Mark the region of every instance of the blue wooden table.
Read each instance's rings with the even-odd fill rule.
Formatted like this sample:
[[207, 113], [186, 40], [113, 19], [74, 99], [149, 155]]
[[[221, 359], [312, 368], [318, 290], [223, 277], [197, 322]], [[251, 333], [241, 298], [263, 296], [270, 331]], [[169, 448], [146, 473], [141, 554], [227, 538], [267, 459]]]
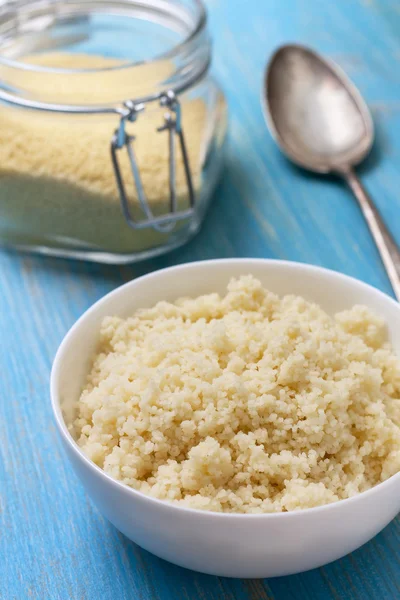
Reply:
[[68, 328], [89, 305], [116, 286], [139, 275], [166, 266], [192, 260], [236, 256], [274, 257], [320, 264], [363, 279], [390, 294], [391, 290], [374, 245], [355, 203], [339, 182], [310, 176], [290, 166], [278, 152], [265, 127], [259, 100], [263, 67], [272, 50], [282, 42], [297, 41], [310, 44], [334, 58], [353, 79], [369, 102], [376, 123], [377, 145], [360, 173], [396, 238], [400, 240], [400, 8], [398, 0], [208, 0], [215, 45], [214, 70], [224, 86], [230, 106], [230, 139], [225, 173], [203, 229], [196, 239], [184, 248], [156, 260], [129, 267], [102, 266], [1, 252], [0, 259], [0, 598], [4, 600], [234, 600], [392, 600], [400, 597], [400, 521], [394, 521], [370, 543], [346, 558], [320, 569], [292, 577], [261, 581], [230, 580], [197, 574], [171, 565], [146, 553], [118, 533], [92, 506], [66, 460], [55, 430], [50, 409], [48, 385], [50, 367], [57, 347]]

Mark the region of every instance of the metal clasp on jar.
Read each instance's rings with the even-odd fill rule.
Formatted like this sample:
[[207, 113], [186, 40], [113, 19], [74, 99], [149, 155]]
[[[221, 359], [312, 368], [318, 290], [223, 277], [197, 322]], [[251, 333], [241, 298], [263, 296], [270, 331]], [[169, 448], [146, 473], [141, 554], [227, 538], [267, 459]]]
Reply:
[[[159, 216], [154, 216], [144, 190], [136, 157], [133, 143], [136, 137], [128, 134], [126, 130], [126, 123], [136, 121], [140, 112], [145, 109], [145, 103], [136, 104], [132, 101], [125, 102], [119, 127], [115, 132], [111, 144], [111, 155], [123, 212], [129, 226], [135, 229], [142, 229], [150, 227], [162, 232], [171, 231], [177, 222], [192, 216], [194, 209], [195, 198], [191, 172], [189, 162], [181, 120], [181, 109], [179, 101], [173, 91], [168, 91], [159, 97], [160, 106], [169, 110], [164, 116], [164, 123], [156, 130], [159, 132], [168, 131], [169, 157], [169, 212]], [[144, 217], [141, 221], [134, 218], [130, 207], [119, 159], [117, 153], [125, 147], [127, 152], [139, 203]], [[189, 209], [179, 211], [177, 205], [176, 180], [176, 159], [175, 136], [178, 136], [188, 193]]]

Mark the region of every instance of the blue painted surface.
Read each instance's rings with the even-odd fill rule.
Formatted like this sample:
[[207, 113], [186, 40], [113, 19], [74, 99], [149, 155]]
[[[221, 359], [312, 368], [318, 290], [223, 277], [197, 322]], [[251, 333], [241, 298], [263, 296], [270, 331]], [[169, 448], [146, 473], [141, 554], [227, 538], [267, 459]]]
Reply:
[[400, 8], [397, 0], [339, 0], [330, 3], [317, 0], [230, 0], [209, 0], [210, 19], [215, 39], [215, 71], [226, 90], [230, 108], [230, 138], [225, 175], [200, 236], [184, 248], [159, 259], [129, 267], [110, 267], [0, 252], [0, 599], [5, 600], [180, 600], [331, 600], [392, 600], [400, 597], [400, 531], [398, 518], [364, 548], [329, 566], [296, 576], [264, 581], [237, 581], [196, 574], [171, 565], [146, 553], [124, 538], [102, 518], [88, 500], [64, 456], [52, 420], [47, 387], [53, 354], [66, 331], [87, 307], [105, 293], [133, 277], [169, 265], [200, 259], [235, 256], [277, 257], [319, 264], [356, 276], [391, 294], [391, 289], [365, 225], [351, 196], [338, 182], [312, 177], [290, 166], [277, 151], [265, 127], [259, 101], [262, 72], [267, 57], [278, 44], [295, 40], [315, 46], [339, 62], [359, 87], [373, 110], [378, 140], [374, 152], [361, 171], [365, 183], [395, 235], [400, 241], [400, 56]]

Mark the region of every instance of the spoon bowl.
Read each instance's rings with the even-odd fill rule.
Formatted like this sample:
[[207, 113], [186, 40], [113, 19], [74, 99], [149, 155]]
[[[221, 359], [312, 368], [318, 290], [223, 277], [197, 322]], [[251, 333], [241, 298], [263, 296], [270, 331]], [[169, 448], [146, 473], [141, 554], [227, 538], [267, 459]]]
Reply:
[[295, 163], [305, 168], [323, 173], [340, 170], [346, 165], [356, 165], [364, 159], [372, 146], [374, 134], [373, 124], [368, 108], [358, 91], [346, 76], [336, 65], [321, 57], [312, 50], [299, 45], [291, 44], [279, 48], [272, 57], [266, 72], [264, 96], [269, 125], [278, 143]]
[[283, 152], [297, 165], [317, 173], [335, 173], [345, 179], [357, 200], [377, 247], [396, 296], [400, 301], [400, 252], [390, 232], [387, 228], [371, 198], [363, 186], [353, 168], [366, 157], [372, 146], [374, 138], [373, 122], [367, 106], [356, 88], [338, 66], [318, 55], [315, 51], [297, 44], [289, 44], [281, 47], [274, 53], [266, 69], [263, 93], [264, 113], [271, 132]]

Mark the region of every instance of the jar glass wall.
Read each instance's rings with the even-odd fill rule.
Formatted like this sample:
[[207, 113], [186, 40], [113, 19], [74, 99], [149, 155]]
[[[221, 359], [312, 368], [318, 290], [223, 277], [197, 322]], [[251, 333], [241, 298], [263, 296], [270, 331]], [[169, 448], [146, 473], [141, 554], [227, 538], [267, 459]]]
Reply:
[[[126, 0], [111, 2], [83, 0], [76, 2], [19, 2], [18, 8], [0, 16], [0, 35], [2, 51], [0, 57], [0, 125], [0, 243], [41, 252], [107, 262], [129, 262], [162, 253], [183, 243], [192, 237], [200, 226], [220, 172], [223, 159], [222, 150], [226, 127], [226, 107], [222, 92], [208, 73], [211, 51], [204, 10], [198, 1]], [[123, 141], [114, 153], [118, 164], [112, 163], [111, 139]], [[121, 188], [116, 167], [122, 181], [127, 206], [121, 205]], [[173, 103], [165, 102], [167, 91], [172, 91]]]

